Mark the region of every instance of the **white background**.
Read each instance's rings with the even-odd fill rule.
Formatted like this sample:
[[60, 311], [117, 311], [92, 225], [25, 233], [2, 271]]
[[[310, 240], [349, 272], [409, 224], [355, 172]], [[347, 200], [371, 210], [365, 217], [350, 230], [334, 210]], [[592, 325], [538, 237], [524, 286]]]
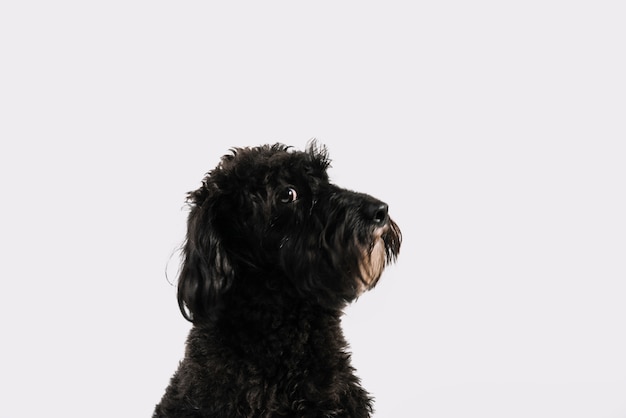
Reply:
[[184, 197], [231, 147], [280, 141], [301, 148], [313, 136], [327, 145], [334, 163], [329, 175], [337, 184], [385, 199], [405, 235], [399, 262], [387, 271], [378, 287], [346, 310], [344, 327], [362, 383], [376, 398], [377, 417], [626, 417], [626, 15], [621, 1], [596, 1], [260, 2], [132, 1], [4, 1], [0, 7], [0, 223], [1, 291], [0, 417], [149, 417], [182, 355], [188, 325], [177, 310], [172, 273], [178, 259], [170, 257], [185, 236]]

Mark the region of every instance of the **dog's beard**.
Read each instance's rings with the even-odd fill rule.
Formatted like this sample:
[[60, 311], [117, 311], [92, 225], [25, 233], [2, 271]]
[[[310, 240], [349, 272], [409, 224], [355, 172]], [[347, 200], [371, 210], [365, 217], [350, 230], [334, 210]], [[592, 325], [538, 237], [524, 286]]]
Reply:
[[388, 230], [387, 226], [374, 230], [373, 239], [370, 245], [363, 249], [361, 260], [359, 264], [359, 276], [357, 284], [358, 288], [357, 291], [359, 295], [374, 287], [380, 278], [387, 263], [388, 258], [386, 244], [383, 238], [383, 234]]

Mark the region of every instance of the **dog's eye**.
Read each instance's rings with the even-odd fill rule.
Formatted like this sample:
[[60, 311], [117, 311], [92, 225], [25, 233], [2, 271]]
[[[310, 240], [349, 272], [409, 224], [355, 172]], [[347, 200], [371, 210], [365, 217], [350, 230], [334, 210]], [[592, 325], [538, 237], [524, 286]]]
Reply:
[[292, 187], [287, 187], [281, 192], [280, 193], [278, 197], [280, 202], [285, 204], [294, 202], [297, 198], [297, 194], [296, 190]]

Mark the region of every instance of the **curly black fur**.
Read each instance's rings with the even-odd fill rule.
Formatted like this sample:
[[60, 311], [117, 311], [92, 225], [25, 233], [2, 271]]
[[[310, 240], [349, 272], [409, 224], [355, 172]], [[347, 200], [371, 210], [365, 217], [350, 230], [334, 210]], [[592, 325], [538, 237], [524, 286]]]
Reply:
[[372, 412], [372, 400], [355, 375], [340, 324], [343, 308], [365, 291], [375, 286], [385, 266], [397, 258], [401, 242], [400, 229], [387, 215], [387, 205], [371, 196], [342, 189], [330, 183], [326, 171], [330, 163], [326, 149], [312, 140], [303, 153], [281, 144], [233, 149], [204, 179], [201, 187], [187, 196], [191, 209], [178, 286], [178, 301], [182, 314], [193, 323], [187, 342], [186, 353], [152, 417], [272, 418], [277, 417], [369, 417]]

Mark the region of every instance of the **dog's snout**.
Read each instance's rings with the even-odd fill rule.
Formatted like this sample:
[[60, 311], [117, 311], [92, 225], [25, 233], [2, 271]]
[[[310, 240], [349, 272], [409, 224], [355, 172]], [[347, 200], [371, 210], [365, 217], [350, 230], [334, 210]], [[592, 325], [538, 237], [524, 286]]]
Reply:
[[367, 205], [366, 210], [366, 214], [367, 218], [375, 223], [379, 224], [383, 224], [386, 222], [388, 215], [388, 205], [385, 203], [376, 201], [378, 202], [372, 202]]

